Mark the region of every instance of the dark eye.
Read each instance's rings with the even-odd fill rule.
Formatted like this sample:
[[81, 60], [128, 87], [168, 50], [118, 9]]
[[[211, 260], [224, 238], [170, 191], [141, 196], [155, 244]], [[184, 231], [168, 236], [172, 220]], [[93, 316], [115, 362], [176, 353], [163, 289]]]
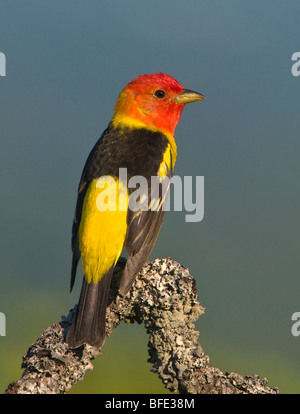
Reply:
[[160, 99], [164, 98], [166, 94], [163, 90], [159, 89], [160, 90], [156, 90], [154, 93], [155, 96]]

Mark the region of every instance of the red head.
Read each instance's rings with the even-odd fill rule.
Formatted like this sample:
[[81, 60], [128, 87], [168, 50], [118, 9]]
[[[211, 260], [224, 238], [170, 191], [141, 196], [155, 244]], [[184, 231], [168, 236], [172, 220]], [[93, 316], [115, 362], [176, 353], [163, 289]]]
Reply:
[[139, 76], [128, 84], [121, 92], [116, 103], [113, 121], [121, 123], [125, 121], [133, 126], [137, 124], [142, 124], [146, 126], [171, 133], [173, 135], [177, 124], [180, 118], [184, 105], [189, 102], [204, 99], [203, 95], [190, 91], [184, 89], [175, 79], [168, 75], [161, 73], [157, 73], [150, 75], [143, 75]]

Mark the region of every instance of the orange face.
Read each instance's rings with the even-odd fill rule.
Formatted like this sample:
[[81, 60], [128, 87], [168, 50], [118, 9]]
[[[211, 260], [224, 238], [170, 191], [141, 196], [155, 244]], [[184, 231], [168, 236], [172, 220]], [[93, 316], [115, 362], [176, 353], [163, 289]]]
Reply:
[[173, 134], [182, 112], [185, 103], [180, 103], [175, 99], [185, 90], [173, 77], [160, 73], [150, 75], [141, 75], [127, 85], [120, 94], [115, 107], [115, 115], [120, 119], [125, 117], [133, 119], [149, 127], [166, 131]]

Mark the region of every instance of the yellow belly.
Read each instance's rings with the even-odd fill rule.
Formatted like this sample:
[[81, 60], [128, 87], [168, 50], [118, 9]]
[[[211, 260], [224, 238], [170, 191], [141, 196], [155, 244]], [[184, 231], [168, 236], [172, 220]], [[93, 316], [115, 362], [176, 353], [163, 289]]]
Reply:
[[125, 240], [127, 228], [127, 223], [126, 219], [127, 215], [128, 197], [127, 187], [116, 179], [108, 176], [93, 180], [90, 184], [85, 197], [83, 206], [82, 215], [79, 231], [79, 247], [81, 252], [83, 271], [86, 281], [97, 283], [103, 276], [117, 261], [121, 253]]

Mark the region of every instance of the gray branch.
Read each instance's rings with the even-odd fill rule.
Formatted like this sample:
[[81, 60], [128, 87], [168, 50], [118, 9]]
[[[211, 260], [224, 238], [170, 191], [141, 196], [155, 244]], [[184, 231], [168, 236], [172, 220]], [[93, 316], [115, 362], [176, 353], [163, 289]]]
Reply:
[[[209, 357], [203, 350], [198, 340], [199, 333], [193, 324], [204, 311], [197, 298], [196, 282], [187, 269], [171, 259], [157, 259], [144, 267], [130, 292], [124, 297], [118, 294], [120, 279], [126, 260], [121, 258], [118, 263], [111, 287], [109, 305], [107, 312], [107, 336], [111, 335], [114, 329], [122, 321], [143, 323], [149, 336], [148, 350], [152, 371], [158, 375], [166, 388], [172, 392], [178, 392], [182, 394], [223, 394], [240, 393], [245, 394], [260, 393], [277, 394], [279, 389], [267, 387], [267, 379], [260, 379], [257, 375], [245, 376], [235, 373], [225, 373], [209, 364]], [[58, 394], [68, 392], [74, 384], [83, 379], [87, 370], [93, 369], [92, 360], [101, 354], [101, 350], [88, 346], [83, 346], [75, 350], [69, 348], [64, 339], [73, 319], [75, 312], [76, 307], [69, 312], [67, 317], [63, 316], [61, 321], [45, 329], [39, 338], [32, 344], [23, 358], [22, 367], [24, 371], [21, 378], [8, 386], [6, 393], [19, 394]]]

